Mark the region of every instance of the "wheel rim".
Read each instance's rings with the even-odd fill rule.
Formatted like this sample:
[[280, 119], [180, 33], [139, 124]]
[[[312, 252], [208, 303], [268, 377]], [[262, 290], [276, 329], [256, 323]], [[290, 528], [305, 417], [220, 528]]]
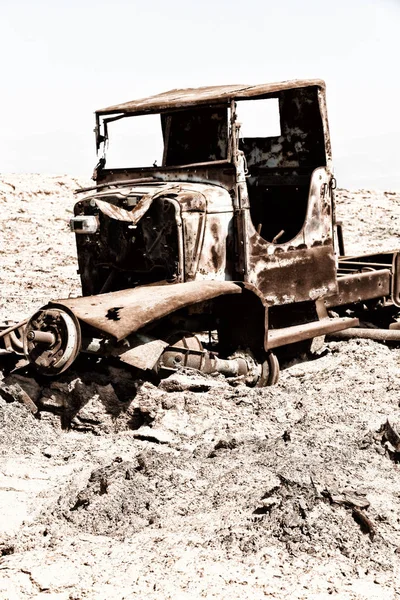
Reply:
[[[81, 332], [79, 323], [74, 315], [59, 307], [46, 307], [34, 314], [27, 324], [24, 333], [24, 352], [27, 359], [42, 375], [57, 375], [69, 368], [76, 358], [81, 348]], [[38, 333], [50, 334], [53, 340], [44, 342], [40, 339], [36, 339]]]
[[265, 360], [262, 364], [261, 376], [258, 383], [257, 382], [257, 387], [265, 387], [274, 385], [278, 383], [280, 371], [278, 359], [274, 353], [268, 352]]

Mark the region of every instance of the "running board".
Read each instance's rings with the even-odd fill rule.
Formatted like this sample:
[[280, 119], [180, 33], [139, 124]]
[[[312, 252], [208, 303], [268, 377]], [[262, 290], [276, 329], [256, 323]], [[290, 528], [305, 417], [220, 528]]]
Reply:
[[289, 344], [340, 331], [350, 328], [359, 326], [359, 320], [356, 318], [338, 317], [336, 318], [325, 318], [318, 321], [268, 331], [268, 350]]

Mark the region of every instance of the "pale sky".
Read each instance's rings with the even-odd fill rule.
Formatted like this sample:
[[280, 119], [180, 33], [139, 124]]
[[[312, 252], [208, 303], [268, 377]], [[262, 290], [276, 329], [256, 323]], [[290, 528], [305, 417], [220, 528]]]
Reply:
[[255, 84], [297, 78], [320, 78], [326, 80], [328, 106], [334, 161], [339, 187], [400, 189], [400, 32], [400, 0], [274, 0], [204, 0], [200, 2], [177, 0], [144, 2], [121, 0], [107, 3], [103, 0], [0, 0], [1, 95], [0, 172], [34, 172], [90, 176], [96, 161], [93, 130], [95, 109], [176, 88], [235, 83]]

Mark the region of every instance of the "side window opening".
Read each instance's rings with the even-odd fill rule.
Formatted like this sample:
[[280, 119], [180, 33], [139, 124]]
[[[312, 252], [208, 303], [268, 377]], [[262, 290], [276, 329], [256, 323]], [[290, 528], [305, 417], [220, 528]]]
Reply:
[[238, 120], [241, 124], [241, 130], [240, 135], [241, 139], [252, 138], [264, 138], [279, 137], [281, 133], [279, 102], [278, 98], [269, 98], [269, 99], [237, 101], [237, 108]]

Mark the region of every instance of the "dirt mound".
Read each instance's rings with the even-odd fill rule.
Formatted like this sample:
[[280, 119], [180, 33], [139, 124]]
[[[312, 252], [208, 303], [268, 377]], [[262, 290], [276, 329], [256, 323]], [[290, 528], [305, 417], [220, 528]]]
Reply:
[[[12, 449], [3, 447], [3, 452], [17, 465], [30, 446], [30, 474], [46, 473], [51, 485], [40, 492], [40, 500], [27, 523], [3, 538], [3, 548], [14, 548], [14, 553], [5, 557], [10, 569], [30, 570], [32, 551], [49, 568], [55, 554], [62, 558], [73, 540], [75, 556], [86, 556], [86, 539], [91, 539], [90, 581], [104, 582], [112, 567], [103, 562], [102, 555], [111, 551], [121, 557], [115, 563], [125, 576], [122, 555], [130, 555], [134, 543], [136, 558], [144, 569], [151, 554], [151, 581], [164, 596], [178, 594], [188, 580], [198, 580], [200, 565], [210, 561], [233, 580], [228, 564], [248, 573], [244, 578], [256, 594], [270, 589], [269, 577], [277, 576], [281, 586], [271, 586], [276, 597], [291, 597], [294, 588], [301, 598], [329, 588], [341, 594], [350, 590], [354, 598], [375, 597], [359, 590], [364, 577], [383, 594], [395, 588], [400, 532], [396, 516], [400, 508], [396, 464], [386, 446], [381, 428], [389, 415], [397, 412], [399, 381], [399, 352], [367, 341], [328, 344], [328, 353], [318, 360], [290, 365], [283, 371], [281, 383], [274, 388], [258, 390], [211, 380], [208, 391], [198, 392], [198, 376], [194, 376], [192, 389], [189, 375], [173, 376], [174, 384], [161, 390], [145, 382], [132, 398], [123, 402], [123, 414], [143, 414], [148, 416], [133, 427], [114, 429], [121, 415], [108, 405], [90, 388], [91, 410], [97, 421], [90, 429], [62, 432], [62, 415], [41, 404], [40, 420], [18, 403], [3, 403], [6, 430], [20, 440]], [[214, 578], [212, 572], [201, 575], [203, 592]], [[80, 590], [92, 598], [87, 577], [80, 580]], [[228, 593], [237, 588], [227, 580], [221, 588]], [[140, 589], [150, 597], [158, 596], [143, 584]], [[19, 583], [19, 596], [31, 594]], [[248, 570], [255, 569], [260, 579], [253, 579]], [[305, 573], [315, 573], [306, 584]], [[168, 555], [172, 571], [165, 570]], [[50, 589], [58, 590], [55, 578]]]
[[[158, 389], [148, 381], [133, 381], [127, 370], [77, 361], [74, 370], [55, 380], [43, 379], [24, 369], [3, 378], [0, 399], [0, 502], [2, 513], [0, 539], [1, 562], [0, 598], [118, 599], [135, 597], [156, 598], [306, 598], [393, 599], [399, 595], [400, 501], [396, 425], [400, 420], [400, 350], [364, 340], [328, 343], [318, 359], [286, 364], [277, 387], [260, 389], [229, 385], [224, 379], [186, 373], [169, 377]], [[68, 216], [73, 202], [71, 190], [74, 183], [63, 178], [16, 177], [3, 178], [0, 198], [14, 222], [2, 214], [0, 233], [16, 232], [8, 246], [3, 244], [3, 315], [17, 318], [32, 314], [36, 304], [77, 291], [73, 242], [62, 219]], [[360, 240], [370, 239], [369, 228], [379, 234], [378, 248], [397, 246], [397, 195], [341, 192], [337, 209], [344, 222], [348, 251], [355, 251]], [[32, 259], [32, 246], [39, 252]], [[16, 265], [14, 251], [20, 249]]]
[[123, 461], [117, 457], [114, 462], [92, 471], [88, 479], [86, 486], [75, 493], [60, 498], [55, 508], [50, 511], [50, 519], [64, 519], [78, 527], [80, 531], [91, 533], [97, 535], [107, 535], [121, 537], [132, 535], [155, 522], [158, 516], [155, 506], [157, 502], [157, 489], [141, 471], [140, 458], [137, 462]]

